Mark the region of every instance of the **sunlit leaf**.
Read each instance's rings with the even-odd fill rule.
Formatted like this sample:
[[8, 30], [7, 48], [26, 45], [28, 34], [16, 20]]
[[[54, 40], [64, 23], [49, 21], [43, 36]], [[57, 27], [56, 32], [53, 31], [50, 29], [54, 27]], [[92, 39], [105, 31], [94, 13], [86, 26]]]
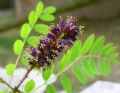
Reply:
[[103, 36], [99, 38], [98, 38], [92, 46], [92, 48], [90, 50], [90, 54], [94, 54], [100, 50], [103, 45], [105, 41], [105, 37]]
[[46, 9], [42, 12], [46, 14], [51, 14], [55, 12], [56, 10], [57, 9], [53, 6], [50, 6], [46, 8], [44, 8]]
[[6, 73], [9, 75], [13, 75], [15, 71], [16, 66], [14, 65], [16, 64], [8, 64], [6, 67]]
[[69, 59], [69, 53], [71, 51], [68, 51], [68, 53], [65, 55], [63, 57], [60, 62], [58, 66], [58, 70], [61, 71], [67, 66]]
[[30, 25], [27, 23], [23, 24], [23, 25], [21, 29], [20, 34], [23, 39], [26, 39], [28, 36], [30, 32]]
[[48, 32], [49, 28], [49, 26], [44, 24], [36, 24], [34, 28], [35, 28], [35, 31], [39, 32], [41, 34], [46, 34]]
[[69, 58], [70, 62], [74, 62], [78, 57], [80, 53], [81, 49], [81, 45], [82, 45], [81, 41], [77, 40], [79, 41], [76, 41], [71, 49], [71, 51], [70, 60]]
[[61, 83], [66, 92], [67, 93], [72, 93], [72, 87], [70, 79], [66, 76], [67, 75], [62, 74], [61, 79]]
[[79, 66], [73, 66], [72, 71], [74, 75], [79, 81], [81, 84], [86, 84], [87, 82], [87, 80]]
[[33, 26], [37, 20], [37, 13], [35, 11], [31, 11], [28, 17], [28, 21], [31, 26]]
[[83, 45], [81, 51], [80, 50], [80, 55], [82, 55], [86, 54], [91, 47], [95, 38], [95, 35], [93, 34], [89, 36]]
[[37, 16], [41, 16], [39, 15], [41, 14], [44, 7], [44, 4], [41, 2], [39, 2], [36, 7], [36, 10]]
[[31, 36], [27, 39], [27, 43], [32, 46], [35, 47], [36, 46], [38, 41], [39, 41], [39, 37], [35, 36]]
[[57, 93], [57, 92], [54, 86], [52, 84], [47, 86], [46, 93]]
[[48, 14], [44, 14], [40, 16], [40, 19], [44, 21], [54, 21], [55, 19], [56, 18], [52, 15]]
[[24, 89], [26, 93], [27, 91], [27, 93], [32, 91], [35, 87], [35, 83], [34, 80], [30, 80], [25, 84]]
[[15, 53], [15, 54], [19, 55], [22, 51], [23, 47], [23, 42], [21, 40], [17, 40], [14, 42], [13, 49]]
[[7, 90], [3, 89], [5, 90], [0, 90], [0, 93], [7, 93]]
[[20, 61], [24, 66], [28, 66], [29, 64], [27, 59], [23, 58], [21, 58]]
[[54, 70], [54, 64], [52, 64], [52, 65], [43, 71], [42, 74], [44, 80], [48, 80], [52, 74]]

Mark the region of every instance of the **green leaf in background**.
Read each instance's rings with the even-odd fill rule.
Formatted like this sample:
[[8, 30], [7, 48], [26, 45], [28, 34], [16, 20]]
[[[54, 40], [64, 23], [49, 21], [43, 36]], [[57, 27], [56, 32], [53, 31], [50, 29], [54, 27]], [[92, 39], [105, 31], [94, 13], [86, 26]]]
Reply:
[[90, 54], [94, 54], [100, 50], [101, 50], [101, 48], [103, 45], [105, 41], [105, 37], [103, 36], [99, 38], [98, 38], [92, 46], [90, 50]]
[[22, 40], [16, 40], [13, 45], [13, 49], [15, 53], [15, 54], [19, 55], [22, 51], [23, 47], [23, 43]]
[[91, 47], [94, 41], [95, 37], [95, 35], [93, 34], [89, 36], [83, 45], [81, 51], [80, 50], [80, 55], [82, 55], [86, 54]]
[[100, 60], [99, 63], [99, 67], [101, 74], [101, 75], [106, 76], [110, 73], [111, 69], [111, 67], [110, 63], [103, 61], [105, 60]]
[[72, 62], [74, 62], [79, 56], [81, 49], [81, 45], [82, 45], [81, 41], [77, 40], [79, 41], [76, 41], [71, 49], [71, 53], [69, 61]]
[[70, 79], [66, 76], [67, 75], [62, 74], [61, 79], [61, 83], [66, 92], [67, 93], [72, 93], [72, 87]]
[[36, 11], [38, 18], [42, 12], [43, 8], [44, 8], [44, 4], [41, 2], [39, 2], [36, 7]]
[[34, 28], [35, 28], [35, 31], [39, 32], [41, 34], [46, 34], [49, 30], [49, 26], [44, 24], [36, 24]]
[[24, 87], [25, 92], [30, 92], [35, 88], [35, 84], [34, 79], [33, 81], [32, 79], [28, 81]]
[[20, 61], [24, 66], [28, 66], [29, 64], [28, 60], [23, 57], [20, 59]]
[[111, 47], [106, 51], [104, 55], [110, 57], [110, 56], [115, 54], [117, 49], [118, 48], [113, 46]]
[[31, 26], [33, 26], [37, 20], [37, 13], [35, 11], [31, 11], [28, 17], [28, 21]]
[[57, 93], [56, 88], [51, 84], [49, 85], [48, 85], [45, 93]]
[[50, 6], [46, 8], [45, 8], [43, 12], [43, 13], [47, 14], [51, 14], [56, 12], [56, 8], [54, 6]]
[[16, 64], [8, 64], [6, 67], [6, 73], [9, 75], [13, 75], [15, 71], [16, 66], [14, 65]]
[[90, 58], [92, 59], [89, 59], [89, 65], [91, 68], [92, 73], [96, 75], [99, 75], [100, 74], [98, 68], [97, 64], [94, 59]]
[[30, 32], [30, 25], [27, 23], [23, 24], [23, 25], [21, 29], [20, 34], [23, 39], [26, 39], [28, 36]]
[[40, 16], [40, 19], [43, 21], [54, 21], [55, 19], [56, 18], [52, 15], [48, 14], [44, 14]]
[[118, 56], [116, 56], [117, 48], [115, 45], [114, 48], [113, 46], [110, 50], [109, 48], [109, 51], [106, 53], [110, 55], [109, 56], [107, 56], [113, 58]]
[[52, 64], [52, 65], [42, 72], [42, 75], [44, 80], [48, 80], [52, 74], [54, 70], [54, 64]]
[[87, 82], [86, 75], [85, 77], [82, 71], [79, 66], [73, 66], [72, 71], [74, 75], [79, 81], [81, 84], [86, 84]]
[[82, 67], [83, 70], [90, 79], [94, 79], [94, 74], [92, 73], [92, 69], [90, 63], [90, 62], [85, 59], [83, 59], [81, 63]]
[[108, 43], [110, 44], [107, 44], [102, 48], [100, 52], [102, 54], [100, 55], [106, 56], [104, 55], [108, 54], [109, 48], [110, 50], [113, 46], [113, 43]]
[[32, 46], [35, 47], [36, 46], [38, 41], [39, 41], [39, 37], [37, 36], [31, 36], [27, 39], [27, 43]]

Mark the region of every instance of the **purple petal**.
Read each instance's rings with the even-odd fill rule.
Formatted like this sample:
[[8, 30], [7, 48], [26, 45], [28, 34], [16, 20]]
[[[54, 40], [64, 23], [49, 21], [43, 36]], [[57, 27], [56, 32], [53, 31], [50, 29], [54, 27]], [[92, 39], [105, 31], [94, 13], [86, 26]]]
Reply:
[[49, 45], [49, 41], [48, 38], [44, 40], [44, 44], [47, 46]]
[[67, 21], [67, 25], [71, 26], [72, 25], [74, 24], [75, 20], [71, 18], [70, 17]]
[[31, 51], [31, 55], [34, 56], [38, 53], [37, 52], [35, 48], [31, 48], [30, 51]]
[[58, 28], [54, 28], [50, 31], [55, 35], [58, 35], [60, 31]]
[[59, 22], [59, 26], [62, 30], [64, 28], [65, 24], [64, 20], [62, 19], [60, 19]]
[[49, 33], [47, 37], [53, 39], [55, 39], [55, 36], [54, 35]]

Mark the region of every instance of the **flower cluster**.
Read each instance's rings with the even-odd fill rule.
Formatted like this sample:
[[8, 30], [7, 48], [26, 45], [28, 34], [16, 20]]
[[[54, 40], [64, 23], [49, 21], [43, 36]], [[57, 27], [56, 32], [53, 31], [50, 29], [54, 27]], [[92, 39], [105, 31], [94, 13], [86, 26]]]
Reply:
[[61, 18], [60, 17], [59, 24], [55, 26], [56, 25], [52, 25], [50, 28], [50, 34], [49, 32], [45, 39], [41, 40], [40, 39], [37, 47], [38, 48], [30, 47], [26, 50], [33, 56], [30, 58], [28, 58], [29, 64], [32, 65], [36, 65], [34, 66], [39, 68], [42, 67], [42, 68], [49, 67], [51, 64], [52, 60], [56, 59], [54, 58], [59, 56], [57, 55], [62, 52], [67, 48], [71, 47], [72, 46], [74, 41], [76, 40], [78, 35], [80, 34], [82, 30], [81, 31], [82, 27], [80, 26], [74, 26], [75, 20], [74, 18], [70, 17], [65, 21]]

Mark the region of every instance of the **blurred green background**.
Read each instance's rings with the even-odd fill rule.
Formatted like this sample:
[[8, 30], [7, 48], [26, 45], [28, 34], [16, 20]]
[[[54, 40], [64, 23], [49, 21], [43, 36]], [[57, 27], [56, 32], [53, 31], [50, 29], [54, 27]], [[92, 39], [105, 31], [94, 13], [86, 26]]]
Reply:
[[[106, 37], [107, 42], [113, 42], [118, 48], [119, 53], [120, 51], [120, 0], [42, 0], [45, 4], [46, 6], [51, 5], [55, 6], [57, 8], [57, 12], [55, 13], [57, 20], [59, 17], [60, 16], [64, 17], [69, 16], [75, 16], [78, 20], [78, 24], [86, 26], [85, 27], [85, 31], [81, 37], [82, 40], [85, 40], [90, 34], [94, 33], [96, 36], [97, 37], [103, 35]], [[27, 20], [27, 16], [30, 10], [34, 9], [34, 8], [39, 0], [0, 0], [0, 65], [1, 67], [5, 67], [6, 64], [11, 62], [13, 63], [16, 57], [15, 56], [12, 49], [13, 42], [14, 42], [16, 38], [19, 38], [19, 33], [21, 25]], [[104, 79], [115, 81], [120, 81], [119, 76], [120, 78], [120, 66], [115, 66], [111, 75]]]

